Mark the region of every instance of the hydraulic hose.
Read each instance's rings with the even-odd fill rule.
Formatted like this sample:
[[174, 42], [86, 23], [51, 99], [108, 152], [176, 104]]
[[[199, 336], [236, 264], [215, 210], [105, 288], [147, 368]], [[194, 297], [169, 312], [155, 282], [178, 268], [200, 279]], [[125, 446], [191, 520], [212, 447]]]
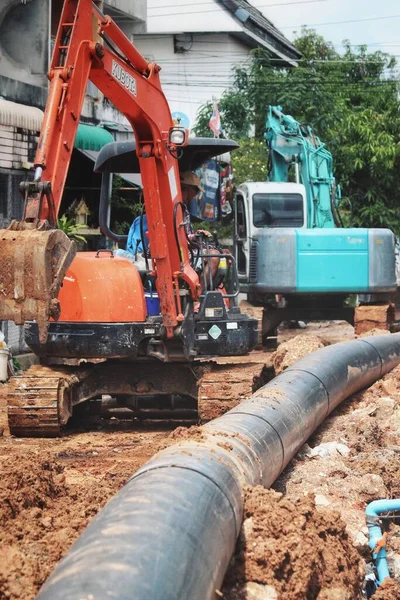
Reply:
[[93, 520], [51, 575], [39, 594], [38, 600], [79, 600], [83, 598], [131, 600], [210, 600], [215, 598], [234, 550], [242, 522], [243, 484], [270, 486], [300, 447], [340, 402], [357, 391], [370, 385], [400, 363], [400, 333], [336, 344], [320, 350], [301, 360], [226, 414], [202, 427], [192, 440], [184, 441], [162, 451], [136, 472], [122, 489]]

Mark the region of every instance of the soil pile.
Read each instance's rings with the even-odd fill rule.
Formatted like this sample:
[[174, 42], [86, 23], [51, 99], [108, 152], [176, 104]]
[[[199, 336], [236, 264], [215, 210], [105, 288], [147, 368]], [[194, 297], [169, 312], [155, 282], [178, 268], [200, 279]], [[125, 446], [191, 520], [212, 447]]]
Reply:
[[373, 596], [373, 600], [399, 600], [400, 596], [400, 582], [396, 582], [392, 580], [387, 580], [389, 581], [384, 581], [377, 591]]
[[[245, 492], [245, 507], [243, 528], [232, 564], [226, 578], [223, 590], [223, 597], [227, 600], [243, 600], [255, 597], [282, 600], [320, 600], [324, 599], [353, 600], [359, 596], [363, 569], [359, 554], [354, 548], [345, 529], [345, 524], [336, 511], [327, 511], [322, 513], [317, 510], [313, 499], [309, 497], [291, 501], [285, 498], [279, 493], [258, 486], [254, 488], [247, 488]], [[257, 584], [259, 596], [249, 593], [249, 582]]]
[[272, 358], [275, 374], [278, 375], [300, 359], [317, 350], [324, 347], [324, 344], [319, 337], [311, 335], [299, 335], [291, 339], [282, 343], [274, 353]]
[[36, 593], [55, 565], [90, 520], [122, 484], [121, 478], [117, 477], [105, 476], [103, 481], [80, 486], [70, 486], [66, 484], [63, 466], [49, 455], [45, 456], [24, 450], [16, 458], [15, 469], [3, 473], [0, 494], [0, 600], [19, 598], [26, 600], [35, 597]]
[[95, 515], [138, 468], [159, 450], [174, 442], [168, 431], [139, 431], [107, 433], [108, 431], [85, 433], [57, 440], [0, 438], [0, 475], [2, 484], [0, 488], [0, 600], [33, 600], [51, 571]]

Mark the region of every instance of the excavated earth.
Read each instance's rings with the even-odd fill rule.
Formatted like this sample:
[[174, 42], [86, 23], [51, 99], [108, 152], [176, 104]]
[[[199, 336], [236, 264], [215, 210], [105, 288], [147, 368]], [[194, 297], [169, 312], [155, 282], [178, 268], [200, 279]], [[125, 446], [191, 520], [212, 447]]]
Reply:
[[[400, 367], [372, 387], [348, 400], [333, 414], [295, 458], [270, 491], [259, 487], [245, 490], [245, 519], [236, 551], [222, 589], [216, 593], [227, 600], [355, 600], [361, 597], [361, 586], [366, 564], [369, 560], [364, 513], [366, 503], [373, 499], [398, 496], [400, 492]], [[69, 429], [62, 439], [17, 439], [7, 435], [4, 406], [0, 406], [0, 453], [0, 600], [32, 600], [55, 565], [93, 517], [139, 467], [157, 452], [185, 436], [182, 423], [147, 423], [136, 421], [102, 421], [89, 429]], [[279, 371], [321, 345], [355, 337], [351, 328], [343, 323], [310, 324], [307, 330], [286, 330], [280, 336], [282, 344], [275, 354], [265, 354], [265, 362], [258, 356], [259, 372], [254, 370], [252, 361], [249, 373], [256, 380], [246, 384], [244, 393], [267, 379], [273, 365]], [[389, 522], [388, 547], [391, 560], [390, 565], [399, 577], [400, 528]], [[400, 586], [393, 579], [373, 596], [377, 600], [400, 600]], [[337, 451], [320, 456], [310, 450], [326, 442], [340, 443], [341, 454]]]
[[[241, 535], [221, 592], [226, 600], [353, 600], [363, 598], [362, 585], [367, 566], [371, 561], [364, 510], [367, 504], [376, 499], [400, 497], [400, 366], [368, 389], [355, 395], [343, 403], [325, 422], [292, 461], [270, 491], [259, 487], [246, 489], [244, 520]], [[388, 562], [393, 579], [385, 583], [373, 596], [374, 600], [400, 600], [400, 526], [389, 520], [383, 522], [388, 532], [387, 542]], [[279, 372], [315, 348], [319, 340], [309, 332], [308, 336], [300, 335], [281, 345], [273, 357], [273, 362]], [[378, 330], [370, 333], [378, 335], [385, 332]], [[321, 338], [322, 346], [327, 341]]]

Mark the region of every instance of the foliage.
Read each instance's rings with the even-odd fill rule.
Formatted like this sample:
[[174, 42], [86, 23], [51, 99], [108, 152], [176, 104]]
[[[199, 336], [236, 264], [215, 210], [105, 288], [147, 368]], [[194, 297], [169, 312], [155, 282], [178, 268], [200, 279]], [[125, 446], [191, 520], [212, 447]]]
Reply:
[[112, 181], [111, 204], [112, 209], [111, 214], [112, 221], [111, 228], [116, 233], [120, 235], [127, 233], [133, 221], [141, 212], [141, 202], [134, 202], [130, 199], [125, 198], [122, 194], [121, 189], [126, 185], [122, 177], [114, 173]]
[[209, 231], [214, 235], [214, 233], [219, 241], [223, 239], [231, 239], [233, 236], [233, 220], [231, 219], [228, 223], [221, 221], [201, 221], [193, 223], [193, 228], [196, 232], [198, 229]]
[[[243, 95], [238, 91], [229, 90], [223, 94], [218, 103], [219, 110], [224, 127], [224, 136], [229, 138], [238, 139], [244, 138], [247, 134], [251, 125], [251, 118], [252, 114], [251, 109]], [[206, 137], [213, 137], [214, 135], [209, 127], [209, 123], [213, 110], [213, 102], [210, 101], [201, 106], [198, 112], [196, 126], [192, 129], [197, 136]]]
[[[233, 87], [222, 95], [219, 106], [224, 133], [240, 142], [241, 149], [232, 155], [237, 184], [246, 179], [265, 180], [265, 170], [260, 166], [267, 163], [267, 155], [263, 145], [266, 110], [269, 104], [282, 106], [283, 111], [301, 122], [310, 122], [317, 134], [333, 154], [336, 180], [341, 184], [343, 195], [349, 198], [353, 207], [353, 223], [358, 226], [375, 227], [387, 226], [400, 232], [400, 180], [398, 176], [400, 164], [400, 97], [395, 58], [380, 51], [371, 52], [364, 46], [354, 47], [346, 41], [341, 52], [313, 30], [303, 29], [294, 43], [303, 55], [297, 68], [281, 67], [276, 59], [270, 59], [266, 52], [258, 49], [253, 52], [251, 64], [235, 68]], [[213, 104], [208, 103], [200, 109], [195, 133], [206, 135]], [[249, 133], [254, 133], [254, 139], [249, 141]]]
[[70, 218], [64, 213], [57, 221], [57, 227], [67, 235], [71, 239], [80, 243], [86, 244], [87, 242], [84, 236], [79, 233], [86, 227], [84, 225], [76, 223], [74, 218]]
[[254, 138], [248, 138], [241, 141], [239, 149], [232, 154], [232, 164], [233, 174], [236, 182], [253, 181], [265, 181], [267, 176], [267, 152], [265, 142], [257, 140]]

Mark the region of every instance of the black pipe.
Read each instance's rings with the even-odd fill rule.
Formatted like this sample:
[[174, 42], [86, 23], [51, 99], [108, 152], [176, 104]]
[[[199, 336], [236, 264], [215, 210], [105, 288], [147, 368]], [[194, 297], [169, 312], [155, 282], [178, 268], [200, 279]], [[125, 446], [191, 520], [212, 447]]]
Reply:
[[215, 598], [233, 552], [242, 521], [243, 499], [243, 484], [270, 486], [300, 447], [338, 404], [353, 393], [370, 385], [400, 363], [400, 333], [332, 345], [320, 350], [301, 360], [226, 414], [201, 428], [201, 438], [182, 442], [159, 453], [139, 470], [91, 523], [58, 566], [39, 593], [38, 600], [79, 600], [83, 598], [131, 600], [210, 600]]

